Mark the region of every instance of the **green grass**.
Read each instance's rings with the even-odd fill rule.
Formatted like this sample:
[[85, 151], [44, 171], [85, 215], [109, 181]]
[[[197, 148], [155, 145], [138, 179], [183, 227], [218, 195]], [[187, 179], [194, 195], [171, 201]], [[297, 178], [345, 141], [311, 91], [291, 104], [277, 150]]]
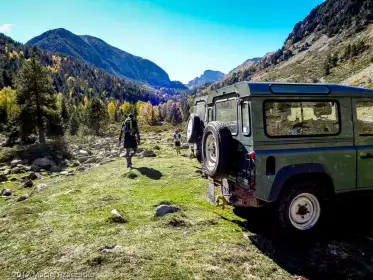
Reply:
[[[72, 177], [48, 178], [36, 183], [47, 183], [48, 187], [24, 202], [15, 202], [15, 198], [9, 199], [0, 198], [0, 279], [10, 279], [13, 272], [89, 272], [95, 274], [95, 279], [266, 279], [290, 279], [290, 275], [258, 250], [248, 239], [244, 238], [240, 226], [232, 221], [238, 219], [229, 207], [224, 210], [215, 208], [205, 200], [206, 180], [198, 175], [197, 163], [182, 156], [176, 157], [173, 149], [162, 146], [156, 158], [133, 159], [136, 168], [129, 172], [125, 167], [123, 158]], [[183, 211], [158, 218], [154, 217], [155, 207], [161, 203], [169, 203], [179, 205]], [[128, 220], [126, 224], [117, 224], [110, 221], [110, 211], [115, 208], [123, 212]], [[13, 190], [16, 197], [32, 191], [19, 188], [18, 182], [6, 185]], [[115, 253], [105, 253], [100, 248], [114, 245], [120, 246], [120, 251]]]

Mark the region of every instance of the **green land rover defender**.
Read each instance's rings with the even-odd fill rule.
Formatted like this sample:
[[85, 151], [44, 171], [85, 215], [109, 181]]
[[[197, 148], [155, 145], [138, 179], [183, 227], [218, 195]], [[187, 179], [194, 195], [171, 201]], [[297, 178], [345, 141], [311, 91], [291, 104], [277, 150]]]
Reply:
[[269, 205], [276, 207], [277, 220], [282, 227], [293, 232], [303, 233], [315, 230], [320, 224], [336, 195], [373, 190], [373, 90], [332, 84], [306, 84], [242, 82], [210, 92], [209, 96], [196, 97], [194, 105], [194, 113], [188, 118], [187, 137], [189, 143], [194, 144], [194, 151], [210, 181], [207, 193], [209, 200], [216, 201], [214, 189], [218, 186], [225, 201], [235, 207], [259, 207]]

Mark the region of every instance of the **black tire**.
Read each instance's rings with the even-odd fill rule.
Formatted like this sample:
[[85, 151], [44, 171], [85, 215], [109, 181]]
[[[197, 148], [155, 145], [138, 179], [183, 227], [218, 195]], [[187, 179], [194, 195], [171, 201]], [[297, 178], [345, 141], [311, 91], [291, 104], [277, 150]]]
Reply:
[[187, 131], [187, 142], [191, 144], [197, 143], [199, 137], [200, 138], [202, 136], [203, 132], [203, 126], [202, 122], [200, 118], [197, 114], [191, 114], [188, 120]]
[[278, 211], [278, 220], [280, 227], [287, 232], [299, 235], [314, 234], [320, 230], [323, 223], [327, 216], [327, 195], [320, 183], [309, 180], [307, 181], [300, 181], [292, 183], [281, 196], [277, 209]]
[[231, 149], [232, 137], [231, 132], [227, 126], [221, 122], [215, 121], [209, 123], [206, 127], [203, 134], [202, 143], [202, 162], [205, 171], [207, 175], [213, 178], [222, 178], [228, 175], [229, 169], [229, 165], [231, 162]]

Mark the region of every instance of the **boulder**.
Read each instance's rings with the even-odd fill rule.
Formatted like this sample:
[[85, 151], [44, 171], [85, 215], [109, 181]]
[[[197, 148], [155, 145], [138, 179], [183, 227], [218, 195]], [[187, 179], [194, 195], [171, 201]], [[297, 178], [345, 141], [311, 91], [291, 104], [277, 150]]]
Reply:
[[120, 154], [120, 157], [125, 157], [126, 153], [125, 154], [124, 152]]
[[21, 186], [24, 188], [29, 188], [33, 186], [33, 184], [32, 180], [28, 180]]
[[75, 161], [72, 163], [72, 167], [76, 167], [80, 166], [80, 162], [79, 161]]
[[155, 157], [156, 155], [153, 150], [145, 150], [139, 155], [142, 155], [144, 157]]
[[26, 177], [31, 180], [35, 180], [42, 179], [42, 177], [40, 173], [34, 172], [30, 172], [30, 174]]
[[124, 216], [119, 210], [115, 209], [114, 208], [111, 212], [112, 215], [111, 220], [114, 222], [119, 223], [123, 223], [127, 222]]
[[11, 174], [11, 170], [10, 169], [6, 169], [3, 171], [3, 175], [7, 175]]
[[144, 150], [145, 149], [137, 148], [136, 151], [136, 153], [142, 153]]
[[159, 216], [163, 216], [168, 213], [173, 213], [179, 211], [180, 209], [179, 207], [170, 205], [166, 205], [162, 204], [164, 205], [159, 205], [156, 209], [156, 216], [161, 217]]
[[65, 175], [65, 176], [69, 175], [69, 171], [63, 171], [59, 173], [61, 174], [59, 175]]
[[0, 196], [10, 196], [12, 193], [10, 189], [7, 189], [3, 188], [0, 192]]
[[57, 166], [58, 165], [54, 165], [50, 167], [49, 171], [52, 172], [56, 172], [57, 173], [62, 171], [61, 167]]
[[0, 174], [0, 182], [4, 182], [8, 181], [8, 178], [4, 175]]
[[48, 168], [48, 167], [56, 165], [53, 161], [45, 157], [43, 158], [39, 158], [35, 160], [34, 159], [33, 165], [36, 165], [42, 168]]
[[157, 145], [156, 144], [153, 148], [153, 150], [160, 150], [161, 148]]
[[78, 171], [83, 171], [87, 170], [87, 167], [82, 165], [80, 166], [75, 170]]
[[11, 174], [18, 174], [24, 172], [24, 170], [20, 167], [18, 166], [11, 169]]
[[23, 162], [23, 161], [19, 159], [16, 159], [12, 161], [11, 162], [10, 164], [12, 168], [17, 166], [18, 164], [22, 164]]
[[37, 165], [33, 164], [31, 167], [31, 171], [38, 172], [39, 172], [41, 168]]
[[87, 151], [83, 150], [79, 150], [78, 154], [79, 153], [81, 155], [88, 156], [89, 154]]
[[18, 202], [23, 201], [29, 198], [29, 196], [30, 195], [27, 194], [23, 195], [17, 199]]
[[185, 143], [183, 145], [182, 143], [181, 149], [189, 149], [189, 144]]
[[13, 182], [18, 180], [16, 179], [18, 178], [14, 178], [14, 177], [9, 180]]

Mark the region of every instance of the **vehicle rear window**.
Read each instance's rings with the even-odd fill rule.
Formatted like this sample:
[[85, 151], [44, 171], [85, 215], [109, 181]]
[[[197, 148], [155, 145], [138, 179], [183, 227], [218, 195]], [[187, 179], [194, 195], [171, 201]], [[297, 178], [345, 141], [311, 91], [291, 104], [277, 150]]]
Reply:
[[241, 108], [242, 112], [242, 133], [247, 136], [248, 135], [250, 135], [250, 108], [249, 103], [245, 102], [246, 103], [243, 103]]
[[339, 104], [335, 101], [308, 101], [304, 102], [294, 101], [268, 101], [264, 103], [265, 111], [265, 118], [266, 134], [270, 137], [289, 137], [310, 136], [333, 135], [337, 135], [340, 131], [339, 108]]
[[237, 134], [237, 104], [236, 99], [229, 99], [231, 100], [217, 101], [215, 104], [215, 120], [218, 121], [224, 122], [228, 126], [231, 131], [232, 134]]
[[357, 122], [360, 136], [361, 135], [373, 135], [373, 102], [357, 102]]
[[201, 120], [205, 120], [205, 116], [206, 110], [205, 102], [198, 102], [195, 107], [196, 107], [195, 113], [199, 116]]

